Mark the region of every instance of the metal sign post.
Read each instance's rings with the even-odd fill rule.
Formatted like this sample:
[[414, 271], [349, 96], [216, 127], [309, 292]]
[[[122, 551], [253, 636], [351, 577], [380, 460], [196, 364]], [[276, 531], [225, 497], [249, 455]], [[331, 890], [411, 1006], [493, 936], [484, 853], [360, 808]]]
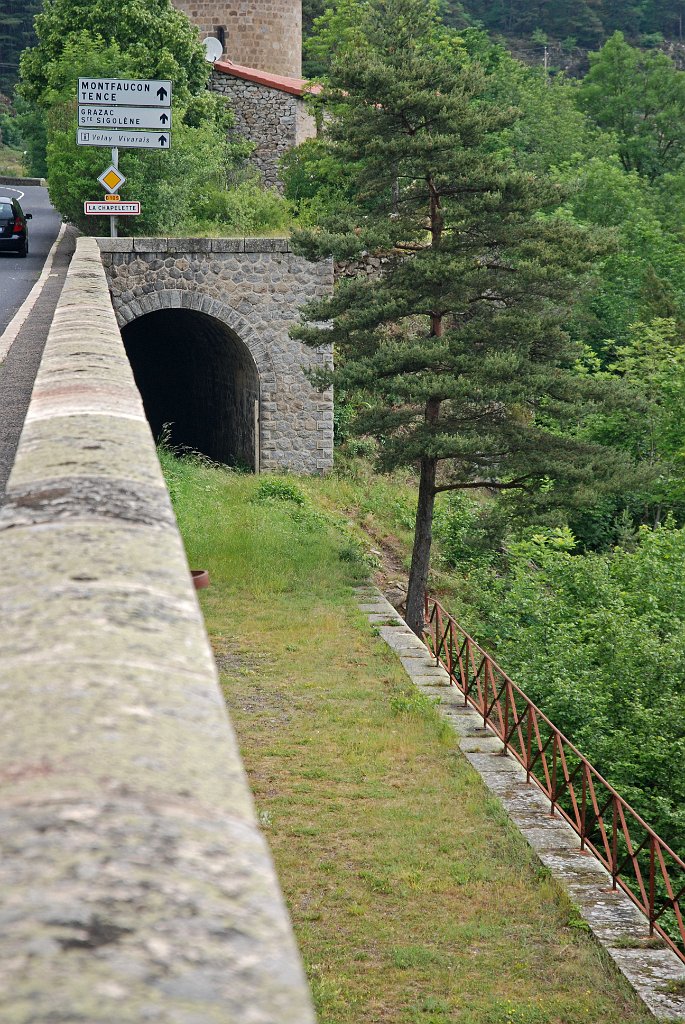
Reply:
[[[118, 238], [118, 223], [116, 215], [110, 218], [110, 234], [111, 238]], [[118, 171], [119, 152], [117, 148], [113, 148], [111, 152], [112, 158], [112, 166]]]

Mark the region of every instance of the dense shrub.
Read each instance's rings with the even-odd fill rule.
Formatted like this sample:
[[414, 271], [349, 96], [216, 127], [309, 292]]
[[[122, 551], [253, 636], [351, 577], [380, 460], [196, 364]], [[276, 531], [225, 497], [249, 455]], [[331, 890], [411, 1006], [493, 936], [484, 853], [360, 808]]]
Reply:
[[510, 545], [507, 573], [497, 573], [486, 567], [472, 572], [460, 615], [494, 653], [502, 666], [659, 833], [679, 851], [685, 849], [685, 539], [685, 530], [675, 529], [671, 522], [656, 530], [641, 529], [632, 552], [619, 548], [607, 553], [574, 555], [575, 539], [569, 530], [548, 531]]

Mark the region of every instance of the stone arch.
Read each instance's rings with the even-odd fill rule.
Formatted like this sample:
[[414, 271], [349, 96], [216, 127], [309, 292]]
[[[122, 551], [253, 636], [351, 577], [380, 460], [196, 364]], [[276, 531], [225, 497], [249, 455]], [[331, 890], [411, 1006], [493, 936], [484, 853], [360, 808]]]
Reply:
[[164, 309], [175, 308], [191, 309], [205, 314], [223, 322], [240, 340], [248, 349], [259, 373], [262, 394], [271, 393], [275, 384], [275, 371], [271, 354], [263, 341], [259, 339], [250, 321], [236, 310], [218, 300], [199, 291], [163, 289], [150, 292], [128, 303], [116, 306], [116, 314], [119, 325], [122, 329], [129, 323], [146, 314]]
[[196, 449], [216, 461], [252, 468], [259, 467], [260, 404], [269, 396], [274, 377], [271, 357], [242, 315], [200, 292], [157, 291], [135, 300], [117, 311], [123, 339], [153, 432], [157, 437], [168, 423], [172, 444]]

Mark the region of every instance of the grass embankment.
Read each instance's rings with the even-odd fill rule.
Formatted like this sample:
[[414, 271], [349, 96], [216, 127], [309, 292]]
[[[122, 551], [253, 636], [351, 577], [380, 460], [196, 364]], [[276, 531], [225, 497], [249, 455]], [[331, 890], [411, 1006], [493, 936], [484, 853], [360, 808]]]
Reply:
[[22, 151], [0, 144], [0, 175], [11, 177], [23, 177], [26, 173]]
[[276, 862], [316, 1000], [320, 1024], [579, 1024], [636, 1024], [650, 1020], [583, 929], [572, 906], [559, 893], [461, 755], [431, 705], [416, 698], [399, 665], [357, 610], [352, 586], [360, 580], [361, 559], [344, 521], [320, 512], [319, 493], [329, 509], [336, 493], [332, 481], [308, 481], [301, 489], [312, 497], [297, 501], [298, 484], [236, 475], [200, 464], [180, 463], [162, 456], [192, 566], [210, 568], [213, 586], [201, 596], [204, 612], [260, 816]]

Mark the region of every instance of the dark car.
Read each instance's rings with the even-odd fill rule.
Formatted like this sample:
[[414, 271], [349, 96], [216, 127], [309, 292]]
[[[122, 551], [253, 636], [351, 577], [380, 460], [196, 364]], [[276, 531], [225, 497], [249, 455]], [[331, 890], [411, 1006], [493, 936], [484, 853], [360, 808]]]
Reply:
[[17, 200], [13, 198], [5, 197], [0, 194], [0, 252], [14, 252], [20, 257], [26, 257], [29, 250], [28, 227], [28, 220], [32, 219], [32, 213], [25, 214]]

